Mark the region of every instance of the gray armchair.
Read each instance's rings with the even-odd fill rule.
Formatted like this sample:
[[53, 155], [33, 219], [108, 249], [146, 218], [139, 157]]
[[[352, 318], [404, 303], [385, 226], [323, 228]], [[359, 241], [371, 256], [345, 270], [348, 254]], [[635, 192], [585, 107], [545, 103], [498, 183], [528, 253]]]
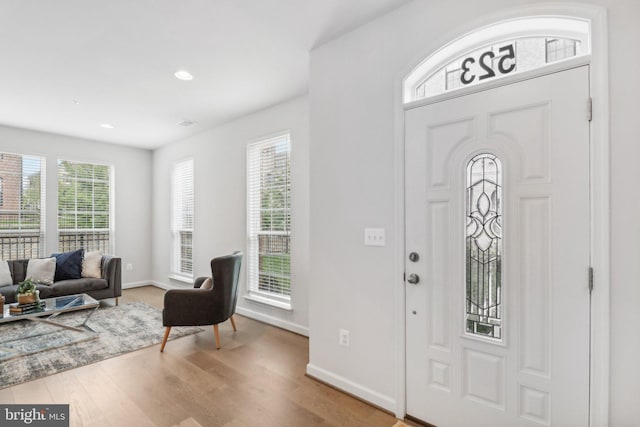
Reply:
[[204, 290], [200, 288], [206, 277], [200, 277], [195, 280], [193, 289], [168, 290], [164, 295], [163, 325], [166, 328], [160, 351], [163, 351], [172, 326], [190, 326], [213, 325], [216, 342], [216, 348], [220, 348], [218, 325], [230, 318], [234, 332], [236, 327], [233, 317], [236, 306], [238, 290], [238, 285], [242, 256], [242, 252], [235, 252], [234, 254], [215, 258], [211, 260], [213, 288]]

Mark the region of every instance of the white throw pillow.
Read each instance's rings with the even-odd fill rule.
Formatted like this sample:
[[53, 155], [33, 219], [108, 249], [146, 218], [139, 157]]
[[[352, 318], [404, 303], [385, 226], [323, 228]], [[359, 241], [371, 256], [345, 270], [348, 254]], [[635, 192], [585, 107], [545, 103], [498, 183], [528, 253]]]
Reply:
[[56, 266], [56, 260], [55, 256], [50, 258], [38, 259], [30, 259], [27, 266], [26, 278], [31, 278], [34, 282], [49, 285], [53, 285]]
[[81, 276], [85, 278], [102, 278], [101, 268], [102, 258], [102, 253], [98, 251], [93, 252], [85, 252], [82, 265], [82, 272]]
[[9, 265], [7, 261], [0, 261], [0, 287], [13, 285], [13, 281], [10, 270]]
[[201, 285], [200, 289], [212, 289], [213, 285], [212, 279], [211, 278], [207, 278]]

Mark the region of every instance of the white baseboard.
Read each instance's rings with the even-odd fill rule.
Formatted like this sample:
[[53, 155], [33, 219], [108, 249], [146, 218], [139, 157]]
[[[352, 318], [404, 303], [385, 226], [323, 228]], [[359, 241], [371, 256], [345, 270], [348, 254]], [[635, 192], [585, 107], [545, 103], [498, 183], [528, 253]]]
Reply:
[[183, 286], [174, 285], [156, 281], [150, 281], [149, 284], [150, 284], [164, 290], [177, 289], [185, 289], [185, 287]]
[[396, 404], [395, 399], [379, 393], [345, 378], [308, 363], [306, 371], [309, 376], [328, 384], [365, 401], [390, 412], [395, 414], [396, 408]]
[[173, 289], [185, 289], [185, 287], [168, 284], [152, 280], [146, 280], [148, 281], [131, 282], [122, 284], [122, 289], [130, 289], [139, 287], [150, 286], [154, 286], [158, 288], [166, 290]]
[[253, 310], [248, 309], [244, 307], [236, 306], [236, 313], [246, 317], [266, 323], [307, 337], [309, 336], [309, 328], [301, 325], [283, 320], [276, 317], [267, 315]]
[[135, 282], [123, 283], [122, 285], [122, 289], [129, 289], [147, 286], [153, 285], [153, 281], [141, 281], [139, 282]]

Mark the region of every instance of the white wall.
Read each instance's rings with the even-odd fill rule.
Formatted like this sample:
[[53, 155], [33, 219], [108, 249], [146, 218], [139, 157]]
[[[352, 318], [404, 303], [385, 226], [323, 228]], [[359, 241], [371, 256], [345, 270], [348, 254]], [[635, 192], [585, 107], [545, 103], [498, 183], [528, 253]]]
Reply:
[[[468, 28], [481, 17], [526, 4], [543, 3], [532, 0], [457, 0], [416, 1], [313, 51], [311, 57], [310, 105], [311, 117], [311, 231], [310, 321], [310, 361], [308, 372], [390, 410], [395, 410], [396, 382], [394, 294], [399, 282], [394, 270], [394, 247], [401, 236], [394, 235], [396, 195], [394, 185], [394, 116], [399, 100], [398, 80], [424, 55], [446, 42], [443, 36], [456, 28]], [[640, 3], [635, 0], [591, 0], [589, 4], [607, 6], [609, 13], [611, 132], [611, 310], [611, 426], [630, 426], [640, 420], [640, 406], [634, 402], [640, 394], [639, 341], [634, 327], [640, 323], [640, 311], [636, 307], [640, 297], [640, 264], [638, 254], [640, 198], [636, 189], [640, 178], [637, 120], [640, 79], [635, 77], [640, 69], [640, 58], [634, 45], [640, 38]], [[368, 226], [385, 227], [387, 234], [387, 246], [383, 248], [363, 246], [363, 229]], [[346, 348], [338, 345], [338, 328], [351, 330], [351, 346]]]
[[640, 198], [637, 184], [640, 180], [640, 169], [637, 165], [637, 160], [640, 156], [640, 145], [638, 141], [638, 120], [640, 92], [640, 80], [634, 71], [634, 77], [630, 78], [627, 70], [640, 70], [640, 56], [637, 48], [632, 47], [640, 40], [640, 3], [634, 0], [620, 1], [611, 0], [609, 7], [610, 84], [611, 166], [611, 369], [611, 418], [611, 426], [624, 426], [637, 425], [640, 419], [640, 406], [637, 401], [640, 394], [640, 366], [638, 362], [640, 353], [640, 340], [634, 326], [640, 324], [640, 311], [636, 308], [640, 297], [640, 251], [638, 245], [640, 230], [638, 215], [640, 211]]
[[[21, 154], [37, 155], [46, 157], [46, 240], [45, 255], [57, 251], [57, 158], [63, 159], [112, 165], [114, 169], [115, 217], [115, 255], [122, 258], [122, 278], [123, 286], [131, 283], [148, 282], [151, 276], [151, 257], [150, 253], [151, 233], [150, 219], [151, 215], [151, 151], [59, 135], [8, 127], [0, 126], [0, 151]], [[132, 264], [134, 270], [126, 271], [126, 264]]]
[[169, 287], [184, 287], [189, 285], [169, 279], [171, 254], [170, 214], [171, 210], [171, 170], [175, 162], [190, 157], [194, 158], [194, 222], [194, 276], [210, 276], [210, 258], [240, 250], [247, 254], [246, 219], [246, 147], [248, 142], [284, 130], [291, 130], [292, 195], [292, 290], [291, 299], [293, 310], [287, 311], [247, 300], [242, 297], [246, 292], [246, 257], [243, 267], [240, 285], [241, 293], [237, 305], [237, 312], [304, 334], [308, 333], [308, 260], [309, 200], [308, 150], [309, 140], [307, 98], [301, 97], [267, 109], [156, 150], [153, 157], [153, 180], [154, 184], [153, 211], [153, 278], [159, 285]]

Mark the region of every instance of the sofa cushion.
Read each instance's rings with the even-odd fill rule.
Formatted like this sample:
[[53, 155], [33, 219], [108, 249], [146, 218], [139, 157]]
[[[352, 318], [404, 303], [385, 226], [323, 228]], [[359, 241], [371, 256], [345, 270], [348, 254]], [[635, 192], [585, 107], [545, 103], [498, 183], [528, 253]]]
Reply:
[[108, 283], [106, 279], [86, 278], [80, 279], [72, 279], [60, 281], [57, 282], [52, 286], [53, 296], [69, 295], [85, 293], [96, 290], [104, 289], [108, 287]]
[[101, 278], [102, 276], [101, 266], [102, 260], [102, 253], [98, 251], [93, 252], [89, 252], [85, 253], [84, 258], [82, 264], [82, 277], [89, 278]]
[[28, 263], [28, 259], [22, 259], [20, 260], [11, 260], [7, 261], [9, 265], [13, 279], [13, 284], [18, 284], [26, 279], [26, 274]]
[[0, 287], [9, 286], [13, 285], [13, 280], [9, 266], [8, 262], [4, 261], [0, 261]]
[[56, 258], [45, 258], [43, 259], [30, 259], [28, 262], [26, 276], [27, 278], [31, 278], [34, 282], [49, 285], [53, 284], [56, 267]]
[[81, 278], [84, 253], [84, 249], [78, 249], [78, 250], [60, 253], [53, 253], [51, 256], [56, 258], [56, 264], [54, 281], [56, 282], [69, 279], [77, 279]]

